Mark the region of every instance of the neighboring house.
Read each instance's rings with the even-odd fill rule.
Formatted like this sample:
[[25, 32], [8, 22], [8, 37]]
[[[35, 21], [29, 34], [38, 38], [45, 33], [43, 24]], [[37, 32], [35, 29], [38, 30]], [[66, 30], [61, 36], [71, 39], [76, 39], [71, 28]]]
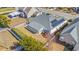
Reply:
[[30, 17], [35, 16], [36, 16], [39, 11], [37, 10], [39, 9], [32, 7], [34, 8], [30, 7], [19, 7], [15, 9], [17, 10], [24, 13], [25, 16], [23, 16], [28, 18]]
[[73, 7], [73, 10], [77, 13], [79, 13], [79, 7]]
[[19, 11], [24, 11], [24, 8], [26, 7], [16, 7], [16, 10]]
[[64, 18], [60, 17], [56, 18], [51, 15], [48, 15], [44, 13], [40, 14], [42, 15], [37, 16], [31, 20], [33, 20], [33, 21], [27, 25], [27, 28], [31, 31], [35, 33], [41, 33], [45, 31], [49, 31], [47, 32], [52, 33], [56, 30], [60, 28], [58, 27], [60, 27], [67, 22], [64, 21]]
[[79, 51], [79, 44], [76, 44], [73, 49], [73, 51]]
[[[60, 36], [60, 39], [59, 40], [67, 43], [71, 45], [76, 46], [78, 43], [79, 45], [79, 18], [76, 19], [76, 20], [71, 23], [73, 24], [71, 24], [63, 30]], [[75, 48], [76, 48], [76, 47], [75, 46]], [[78, 48], [79, 48], [79, 47], [78, 46]]]

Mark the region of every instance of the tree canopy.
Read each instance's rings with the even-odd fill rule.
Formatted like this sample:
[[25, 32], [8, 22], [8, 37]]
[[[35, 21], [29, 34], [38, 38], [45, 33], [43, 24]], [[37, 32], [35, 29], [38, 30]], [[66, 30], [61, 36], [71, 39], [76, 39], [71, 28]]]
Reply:
[[1, 24], [6, 27], [6, 25], [7, 27], [9, 23], [10, 25], [11, 20], [5, 15], [0, 15], [0, 24]]
[[24, 49], [26, 51], [46, 51], [47, 49], [48, 48], [44, 48], [44, 44], [42, 42], [38, 41], [35, 39], [26, 35], [17, 29], [15, 28], [11, 29], [22, 39], [19, 41], [19, 45], [21, 45]]
[[44, 44], [40, 42], [35, 40], [35, 39], [31, 37], [26, 37], [28, 38], [23, 39], [20, 41], [20, 45], [24, 47], [24, 50], [29, 51], [44, 51], [48, 49], [42, 47], [44, 47]]

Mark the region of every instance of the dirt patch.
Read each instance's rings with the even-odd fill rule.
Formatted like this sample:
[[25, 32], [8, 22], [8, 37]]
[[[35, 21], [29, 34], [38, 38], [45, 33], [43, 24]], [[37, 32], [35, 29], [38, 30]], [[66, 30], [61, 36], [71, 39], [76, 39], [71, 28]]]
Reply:
[[17, 17], [12, 19], [11, 18], [11, 23], [7, 26], [12, 27], [13, 27], [21, 24], [26, 22], [26, 19]]
[[15, 37], [11, 35], [11, 32], [10, 34], [7, 30], [5, 31], [0, 32], [0, 47], [4, 49], [2, 50], [7, 49], [8, 51], [10, 47], [14, 45], [14, 42], [18, 42], [16, 38]]

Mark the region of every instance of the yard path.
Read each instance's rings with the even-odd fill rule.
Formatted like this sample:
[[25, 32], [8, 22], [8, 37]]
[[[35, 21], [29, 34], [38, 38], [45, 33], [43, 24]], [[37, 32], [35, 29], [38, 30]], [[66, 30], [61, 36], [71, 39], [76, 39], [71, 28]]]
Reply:
[[48, 34], [47, 37], [48, 37], [48, 41], [46, 43], [44, 47], [47, 47], [49, 51], [63, 51], [64, 50], [64, 46], [56, 42], [56, 35], [55, 37], [52, 33], [52, 36]]
[[64, 46], [55, 42], [51, 42], [53, 41], [49, 42], [50, 44], [49, 48], [47, 49], [50, 51], [64, 51]]
[[54, 40], [49, 40], [51, 41], [47, 42], [45, 46], [43, 46], [48, 48], [48, 51], [64, 51], [64, 48], [66, 48], [62, 45], [53, 41]]

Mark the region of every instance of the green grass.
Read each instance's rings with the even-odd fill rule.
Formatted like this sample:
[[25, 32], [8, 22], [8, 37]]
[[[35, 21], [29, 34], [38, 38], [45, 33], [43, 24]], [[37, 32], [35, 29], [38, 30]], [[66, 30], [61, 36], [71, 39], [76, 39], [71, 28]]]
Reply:
[[26, 37], [26, 35], [18, 30], [19, 29], [13, 28], [12, 31], [18, 36], [22, 39]]
[[0, 23], [0, 28], [5, 28], [5, 26]]
[[0, 8], [0, 14], [5, 14], [6, 15], [11, 12], [15, 11], [15, 8], [8, 7], [6, 8]]
[[13, 28], [12, 31], [19, 36], [22, 40], [21, 39], [19, 43], [23, 48], [24, 46], [24, 50], [27, 51], [46, 51], [47, 49], [48, 48], [43, 48], [44, 46], [45, 45], [41, 42], [40, 42], [33, 38], [26, 35], [17, 29], [15, 28]]
[[15, 8], [11, 8], [7, 7], [9, 8], [0, 8], [0, 12], [8, 11], [15, 10]]

